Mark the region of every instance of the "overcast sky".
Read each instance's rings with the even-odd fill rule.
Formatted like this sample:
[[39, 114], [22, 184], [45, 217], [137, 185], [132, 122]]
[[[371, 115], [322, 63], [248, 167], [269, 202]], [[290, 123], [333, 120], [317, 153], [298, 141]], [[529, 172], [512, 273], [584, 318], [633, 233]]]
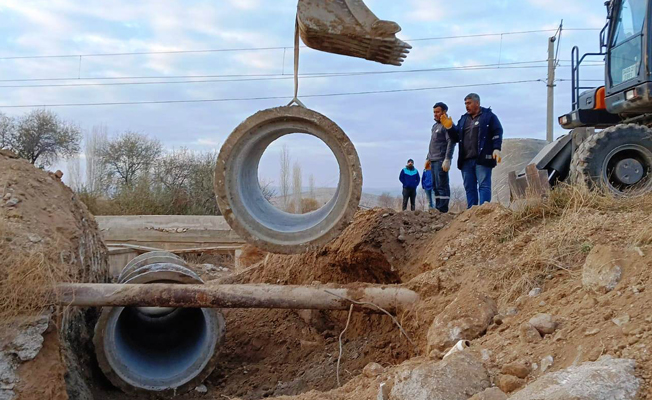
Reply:
[[[113, 135], [130, 129], [158, 138], [168, 150], [183, 147], [195, 150], [216, 149], [242, 120], [261, 109], [287, 104], [292, 95], [292, 51], [261, 50], [175, 54], [92, 56], [88, 54], [292, 46], [296, 0], [216, 0], [212, 1], [64, 0], [0, 0], [0, 34], [3, 44], [0, 50], [0, 111], [17, 117], [31, 109], [5, 106], [239, 98], [286, 96], [282, 99], [164, 104], [52, 107], [57, 114], [87, 130], [94, 125], [106, 125]], [[480, 94], [483, 106], [491, 106], [505, 128], [505, 138], [545, 138], [546, 87], [543, 82], [480, 86], [484, 84], [546, 79], [547, 38], [552, 32], [411, 41], [413, 48], [402, 67], [387, 66], [364, 60], [302, 49], [300, 73], [329, 72], [394, 71], [399, 73], [356, 76], [305, 78], [300, 80], [300, 95], [463, 86], [467, 87], [376, 94], [302, 98], [306, 105], [336, 121], [352, 139], [361, 158], [366, 190], [398, 186], [398, 172], [408, 158], [425, 160], [432, 122], [432, 105], [439, 100], [448, 103], [454, 120], [464, 112], [463, 97], [471, 90]], [[454, 1], [432, 0], [365, 0], [379, 18], [397, 21], [402, 27], [399, 37], [405, 40], [479, 34], [555, 29], [564, 18], [564, 28], [602, 28], [606, 11], [601, 1], [535, 0]], [[317, 186], [335, 186], [337, 173], [333, 155], [316, 139], [292, 135], [273, 143], [262, 160], [260, 176], [277, 181], [280, 145], [287, 143], [293, 158], [302, 164], [305, 183], [309, 174], [314, 174]], [[598, 31], [563, 31], [558, 79], [570, 79], [570, 48], [577, 44], [583, 52], [598, 50]], [[191, 80], [169, 76], [243, 75], [274, 75], [275, 80], [129, 85], [56, 87], [51, 85]], [[555, 117], [570, 110], [570, 81], [557, 82], [555, 101]], [[493, 64], [505, 64], [501, 69], [407, 72], [413, 70]], [[604, 75], [600, 66], [585, 67], [582, 77], [599, 79]], [[80, 57], [16, 58], [12, 56], [84, 55]], [[452, 170], [453, 182], [461, 181], [459, 170]], [[556, 126], [555, 137], [565, 132]], [[50, 85], [46, 87], [15, 87], [31, 85]], [[94, 80], [88, 78], [122, 78], [133, 78]], [[193, 80], [220, 80], [214, 77]]]

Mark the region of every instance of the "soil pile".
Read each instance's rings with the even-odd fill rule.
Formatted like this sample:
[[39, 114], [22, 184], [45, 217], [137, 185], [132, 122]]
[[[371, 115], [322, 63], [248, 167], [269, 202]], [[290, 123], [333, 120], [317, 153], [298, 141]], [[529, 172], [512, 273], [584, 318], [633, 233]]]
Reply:
[[42, 294], [59, 281], [103, 282], [107, 279], [107, 255], [94, 220], [71, 190], [62, 183], [59, 175], [43, 171], [3, 150], [0, 154], [0, 256], [3, 261], [0, 265], [0, 342], [0, 397], [7, 398], [17, 394], [22, 399], [67, 399], [66, 387], [73, 398], [86, 398], [90, 395], [84, 380], [90, 377], [80, 371], [89, 371], [91, 363], [88, 346], [93, 322], [94, 310], [69, 309], [60, 313], [55, 311], [52, 300]]

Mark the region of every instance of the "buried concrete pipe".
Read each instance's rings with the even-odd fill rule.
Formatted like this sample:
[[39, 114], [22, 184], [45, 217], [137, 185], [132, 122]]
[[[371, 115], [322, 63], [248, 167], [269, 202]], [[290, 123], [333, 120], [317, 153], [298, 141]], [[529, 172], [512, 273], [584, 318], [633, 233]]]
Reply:
[[[218, 359], [218, 350], [225, 333], [225, 322], [221, 313], [214, 309], [158, 307], [104, 307], [95, 328], [94, 345], [99, 366], [107, 378], [117, 387], [128, 393], [142, 392], [164, 394], [176, 394], [191, 390], [210, 375]], [[180, 284], [203, 284], [201, 278], [188, 268], [182, 260], [170, 253], [155, 252], [144, 254], [127, 265], [118, 283], [133, 284], [171, 283]]]
[[[284, 106], [260, 111], [246, 119], [231, 134], [221, 148], [216, 165], [214, 184], [218, 205], [224, 217], [233, 230], [249, 243], [264, 250], [277, 253], [298, 253], [314, 249], [327, 243], [344, 230], [353, 219], [360, 200], [362, 188], [362, 172], [357, 152], [347, 135], [332, 121], [321, 114], [300, 106]], [[339, 182], [333, 198], [318, 210], [304, 214], [291, 214], [276, 208], [263, 196], [258, 177], [258, 169], [261, 158], [267, 147], [278, 138], [293, 133], [303, 133], [312, 135], [322, 140], [333, 152], [339, 167]]]

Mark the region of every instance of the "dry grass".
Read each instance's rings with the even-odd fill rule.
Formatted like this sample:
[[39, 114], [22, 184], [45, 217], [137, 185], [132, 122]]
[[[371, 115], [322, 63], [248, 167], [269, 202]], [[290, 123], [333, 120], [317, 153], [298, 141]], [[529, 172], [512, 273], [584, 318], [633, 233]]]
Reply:
[[0, 221], [0, 257], [2, 261], [0, 265], [0, 321], [5, 321], [18, 316], [32, 316], [40, 314], [46, 309], [57, 305], [57, 300], [52, 294], [56, 283], [72, 281], [73, 266], [54, 259], [54, 255], [59, 253], [45, 246], [31, 245], [27, 248], [14, 245], [15, 235], [8, 228], [5, 222]]
[[[617, 197], [605, 191], [592, 191], [584, 186], [561, 185], [551, 192], [548, 198], [529, 198], [520, 204], [510, 214], [504, 230], [498, 240], [502, 244], [513, 241], [518, 244], [519, 250], [507, 265], [492, 271], [493, 279], [502, 283], [501, 301], [511, 301], [534, 287], [541, 286], [547, 278], [561, 273], [576, 276], [593, 246], [590, 236], [590, 232], [599, 232], [612, 222], [618, 219], [618, 214], [625, 214], [642, 211], [647, 213], [652, 212], [652, 194], [634, 197]], [[652, 244], [652, 217], [642, 222], [641, 229], [634, 230], [631, 244], [642, 246]]]

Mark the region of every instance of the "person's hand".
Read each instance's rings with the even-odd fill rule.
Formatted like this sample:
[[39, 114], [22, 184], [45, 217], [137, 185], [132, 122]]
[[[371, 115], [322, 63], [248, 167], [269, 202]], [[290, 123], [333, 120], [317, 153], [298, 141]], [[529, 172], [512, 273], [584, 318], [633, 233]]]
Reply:
[[450, 129], [453, 125], [453, 121], [452, 120], [447, 114], [448, 113], [443, 113], [440, 118], [440, 121], [442, 124], [446, 129]]
[[451, 164], [451, 160], [447, 159], [446, 158], [442, 164], [442, 170], [445, 172], [449, 172]]
[[497, 161], [497, 163], [501, 163], [502, 159], [500, 150], [497, 150], [497, 149], [493, 151], [493, 159]]

